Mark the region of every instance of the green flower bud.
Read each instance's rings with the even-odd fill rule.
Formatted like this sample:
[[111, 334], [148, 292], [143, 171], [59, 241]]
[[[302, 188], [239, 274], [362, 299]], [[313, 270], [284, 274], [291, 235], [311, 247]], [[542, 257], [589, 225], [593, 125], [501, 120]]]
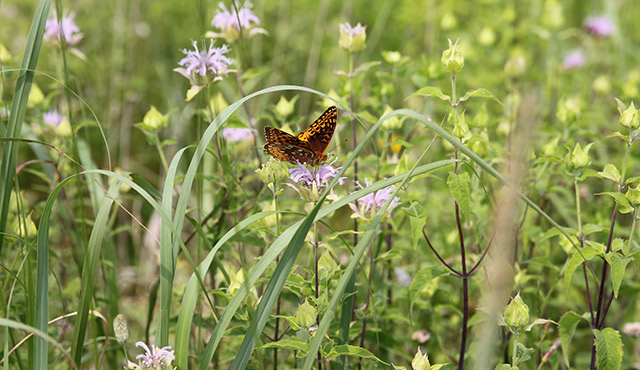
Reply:
[[561, 121], [566, 124], [574, 122], [581, 116], [582, 111], [583, 107], [583, 103], [580, 98], [575, 96], [571, 96], [561, 101], [558, 108], [557, 114], [557, 118]]
[[338, 264], [327, 250], [325, 250], [320, 257], [318, 261], [318, 267], [320, 276], [325, 276], [329, 275], [338, 269]]
[[640, 185], [639, 185], [635, 187], [637, 188], [629, 188], [625, 194], [626, 197], [632, 205], [633, 207], [637, 207], [640, 206]]
[[510, 77], [520, 76], [525, 72], [526, 66], [526, 61], [523, 55], [513, 57], [507, 60], [505, 64], [504, 70], [506, 75]]
[[464, 113], [460, 114], [456, 113], [454, 117], [455, 122], [454, 123], [453, 135], [459, 139], [461, 139], [465, 137], [469, 131], [469, 127], [465, 119]]
[[422, 353], [419, 347], [412, 361], [412, 366], [413, 370], [429, 370], [431, 366], [429, 362], [428, 357], [426, 353]]
[[126, 320], [122, 314], [119, 314], [114, 318], [113, 325], [116, 341], [121, 344], [126, 342], [129, 338], [128, 326]]
[[390, 64], [395, 64], [401, 61], [402, 57], [401, 53], [397, 51], [384, 51], [383, 50], [382, 55], [386, 62]]
[[279, 102], [275, 106], [275, 111], [277, 115], [284, 119], [290, 115], [294, 112], [295, 103], [299, 96], [296, 96], [290, 100], [288, 100], [283, 96], [281, 96]]
[[491, 27], [485, 26], [481, 31], [478, 36], [478, 41], [479, 39], [480, 44], [486, 46], [491, 45], [495, 42], [496, 36], [494, 31]]
[[0, 43], [0, 62], [5, 63], [9, 63], [12, 57], [12, 56], [11, 52], [6, 48], [4, 44]]
[[41, 89], [34, 83], [30, 91], [28, 99], [28, 104], [27, 102], [28, 107], [34, 107], [40, 105], [44, 100], [44, 95]]
[[640, 122], [637, 109], [635, 109], [634, 102], [632, 101], [628, 108], [623, 111], [620, 110], [620, 104], [618, 107], [620, 114], [620, 118], [619, 122], [624, 126], [631, 129], [636, 129], [640, 126]]
[[504, 313], [504, 319], [507, 324], [511, 327], [523, 327], [528, 324], [529, 320], [529, 309], [527, 305], [522, 300], [518, 293], [512, 300], [505, 308]]
[[[382, 127], [387, 130], [398, 129], [402, 128], [402, 122], [398, 117], [397, 115], [394, 116], [389, 118], [382, 122]], [[381, 116], [381, 118], [392, 112], [394, 110], [389, 106], [387, 105], [385, 110]]]
[[306, 299], [305, 302], [299, 306], [296, 315], [295, 319], [295, 323], [299, 326], [303, 328], [310, 328], [316, 324], [316, 319], [317, 313], [315, 307], [310, 304]]
[[611, 90], [611, 83], [609, 77], [605, 76], [606, 75], [602, 75], [600, 76], [599, 76], [593, 81], [592, 86], [593, 90], [600, 94], [606, 94], [610, 92]]
[[589, 144], [583, 149], [579, 143], [577, 143], [572, 152], [568, 154], [565, 159], [567, 166], [568, 170], [571, 171], [582, 168], [588, 166], [591, 162], [588, 155], [589, 150], [593, 143]]
[[440, 22], [440, 25], [443, 30], [450, 30], [456, 27], [458, 23], [457, 19], [454, 14], [450, 12], [447, 12], [442, 15]]
[[450, 39], [448, 40], [449, 48], [445, 50], [442, 54], [441, 61], [443, 65], [450, 73], [454, 74], [457, 72], [461, 71], [464, 66], [464, 57], [463, 53], [459, 50], [458, 39], [454, 45]]
[[163, 115], [152, 105], [148, 112], [145, 115], [141, 124], [142, 128], [149, 131], [154, 131], [158, 129], [167, 125], [167, 119], [165, 115]]
[[65, 118], [58, 126], [57, 129], [57, 134], [62, 137], [68, 137], [72, 136], [72, 128], [70, 123], [68, 119]]
[[542, 18], [543, 25], [548, 28], [552, 29], [556, 29], [561, 27], [564, 23], [563, 9], [561, 4], [556, 0], [546, 0], [544, 4], [543, 11], [544, 16]]

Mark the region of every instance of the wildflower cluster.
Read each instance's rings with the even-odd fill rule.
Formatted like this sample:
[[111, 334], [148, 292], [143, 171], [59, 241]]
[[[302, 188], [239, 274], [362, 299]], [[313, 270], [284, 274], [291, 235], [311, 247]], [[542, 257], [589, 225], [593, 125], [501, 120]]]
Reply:
[[[290, 174], [289, 177], [295, 184], [289, 183], [285, 184], [297, 191], [303, 199], [309, 202], [313, 202], [317, 201], [320, 195], [324, 190], [333, 178], [335, 178], [342, 167], [333, 167], [333, 165], [337, 159], [332, 162], [324, 164], [318, 167], [312, 167], [310, 170], [307, 166], [300, 164], [296, 167], [289, 169]], [[344, 178], [339, 178], [338, 183], [342, 185], [344, 182]]]
[[251, 9], [253, 5], [249, 2], [245, 2], [236, 12], [236, 9], [229, 10], [223, 3], [219, 3], [219, 9], [212, 20], [210, 24], [221, 32], [207, 32], [206, 37], [213, 38], [224, 38], [228, 43], [232, 43], [242, 37], [252, 37], [258, 34], [266, 34], [265, 30], [256, 26], [260, 24], [260, 20]]
[[149, 348], [144, 342], [140, 341], [136, 343], [136, 347], [141, 347], [145, 350], [145, 354], [136, 356], [136, 360], [140, 361], [136, 364], [130, 361], [127, 366], [127, 369], [134, 370], [169, 370], [174, 369], [172, 362], [176, 359], [170, 346], [160, 348], [153, 345]]
[[[379, 190], [376, 192], [370, 193], [360, 198], [354, 203], [348, 203], [353, 212], [352, 218], [359, 218], [366, 221], [372, 220], [376, 214], [385, 204], [391, 197], [395, 188], [393, 185]], [[386, 213], [387, 217], [399, 204], [399, 197], [394, 197], [391, 201], [387, 209]], [[366, 188], [372, 184], [369, 179], [365, 179]], [[359, 188], [364, 188], [360, 183], [356, 183]]]

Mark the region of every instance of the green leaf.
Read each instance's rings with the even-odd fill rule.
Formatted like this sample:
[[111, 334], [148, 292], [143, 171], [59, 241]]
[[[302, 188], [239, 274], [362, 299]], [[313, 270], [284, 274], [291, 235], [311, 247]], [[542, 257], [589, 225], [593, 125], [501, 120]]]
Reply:
[[408, 98], [410, 98], [414, 96], [429, 96], [429, 97], [433, 96], [438, 98], [444, 101], [451, 103], [451, 97], [443, 93], [441, 89], [437, 87], [428, 86], [423, 88], [422, 88], [417, 91]]
[[449, 274], [449, 270], [443, 267], [437, 266], [433, 266], [431, 267], [427, 267], [418, 272], [411, 284], [409, 288], [410, 312], [410, 316], [412, 316], [412, 312], [413, 306], [415, 299], [420, 291], [424, 287], [433, 280], [441, 276], [447, 275]]
[[464, 215], [466, 220], [470, 220], [469, 190], [469, 186], [470, 178], [467, 172], [463, 172], [456, 174], [454, 172], [450, 172], [447, 182], [449, 189], [451, 193], [455, 199]]
[[608, 138], [612, 138], [614, 137], [622, 139], [626, 144], [629, 144], [630, 140], [629, 136], [627, 135], [625, 135], [619, 132], [615, 132], [611, 134], [605, 137]]
[[529, 331], [536, 325], [550, 323], [558, 324], [553, 321], [548, 319], [543, 319], [539, 318], [535, 320], [534, 321], [534, 322], [527, 326], [525, 328], [526, 331]]
[[140, 176], [134, 173], [129, 174], [129, 175], [135, 183], [139, 185], [153, 197], [157, 200], [161, 200], [163, 198], [162, 197], [159, 191], [150, 183], [147, 180]]
[[575, 253], [567, 265], [564, 278], [564, 285], [565, 299], [567, 299], [569, 289], [572, 276], [576, 268], [580, 266], [584, 262], [583, 255], [587, 260], [591, 260], [595, 256], [600, 254], [598, 250], [591, 246], [587, 246], [581, 250], [582, 255]]
[[466, 92], [464, 96], [459, 99], [459, 103], [467, 100], [471, 97], [476, 97], [489, 98], [497, 102], [502, 105], [504, 105], [497, 97], [488, 90], [483, 88], [478, 88], [480, 89], [471, 90]]
[[562, 349], [565, 365], [569, 368], [569, 347], [577, 326], [580, 321], [584, 319], [583, 317], [573, 312], [569, 311], [563, 315], [559, 322], [559, 334], [561, 341]]
[[626, 258], [622, 256], [615, 252], [610, 252], [605, 255], [606, 262], [607, 261], [611, 267], [611, 276], [615, 298], [617, 298], [619, 289], [624, 276], [625, 270], [628, 263], [631, 262], [631, 258]]
[[619, 369], [622, 361], [622, 356], [623, 352], [622, 347], [622, 342], [619, 333], [615, 330], [611, 328], [606, 328], [602, 330], [594, 330], [596, 350], [596, 358], [597, 368], [600, 370], [615, 370]]
[[301, 352], [305, 354], [308, 352], [308, 343], [301, 339], [288, 339], [286, 340], [282, 340], [275, 342], [270, 342], [263, 345], [257, 348], [280, 348], [289, 349]]
[[598, 232], [603, 232], [607, 230], [608, 230], [608, 228], [600, 225], [592, 224], [585, 224], [582, 229], [582, 234], [586, 236], [587, 235]]
[[372, 61], [370, 62], [366, 62], [357, 67], [354, 72], [354, 75], [357, 75], [368, 70], [369, 69], [375, 66], [377, 66], [381, 64], [381, 62], [379, 61]]
[[426, 217], [409, 217], [412, 233], [413, 249], [416, 249], [419, 242], [423, 236], [421, 231], [426, 223]]
[[632, 212], [633, 210], [628, 200], [624, 194], [616, 192], [601, 192], [603, 193], [598, 193], [595, 195], [608, 195], [614, 198], [618, 207], [619, 212], [623, 213], [624, 214]]
[[348, 345], [338, 345], [333, 347], [327, 356], [328, 357], [335, 357], [343, 355], [347, 356], [358, 357], [375, 360], [383, 364], [390, 365], [381, 360], [367, 350], [363, 348], [358, 346]]
[[509, 370], [518, 369], [517, 367], [513, 367], [509, 364], [498, 364], [497, 366], [496, 364], [495, 370]]
[[603, 170], [604, 171], [598, 172], [598, 175], [603, 178], [609, 179], [619, 184], [621, 177], [620, 173], [614, 164], [606, 164]]

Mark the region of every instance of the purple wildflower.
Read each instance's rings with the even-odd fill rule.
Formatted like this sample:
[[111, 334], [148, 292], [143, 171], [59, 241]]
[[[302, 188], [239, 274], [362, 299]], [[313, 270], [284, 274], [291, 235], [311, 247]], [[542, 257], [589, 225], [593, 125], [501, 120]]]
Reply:
[[366, 34], [366, 26], [362, 26], [359, 22], [354, 28], [348, 22], [340, 25], [340, 35], [339, 44], [342, 48], [352, 52], [361, 50], [365, 48]]
[[401, 267], [394, 267], [394, 272], [396, 276], [397, 281], [401, 284], [406, 287], [408, 287], [412, 284], [412, 279], [410, 275]]
[[56, 110], [55, 110], [43, 113], [43, 122], [54, 127], [58, 127], [63, 121], [67, 120], [67, 117], [63, 115]]
[[[354, 213], [351, 217], [355, 218], [357, 217], [366, 220], [371, 220], [375, 215], [391, 197], [395, 187], [391, 185], [376, 192], [370, 193], [360, 198], [354, 203], [348, 203]], [[399, 197], [394, 197], [391, 201], [386, 212], [388, 216], [399, 204]], [[368, 179], [367, 179], [365, 179], [366, 188], [372, 184]], [[358, 188], [364, 188], [361, 184], [357, 183]]]
[[586, 19], [584, 25], [588, 33], [596, 37], [606, 37], [611, 35], [614, 30], [614, 26], [611, 20], [606, 16], [591, 16]]
[[78, 44], [83, 37], [83, 34], [81, 33], [79, 28], [74, 21], [75, 16], [75, 12], [68, 13], [65, 10], [59, 22], [56, 14], [54, 11], [51, 18], [47, 19], [45, 26], [45, 32], [43, 38], [46, 41], [52, 42], [60, 45], [63, 36], [67, 45], [72, 47]]
[[[295, 190], [307, 201], [314, 201], [318, 199], [319, 195], [326, 187], [333, 178], [335, 178], [342, 167], [333, 167], [332, 165], [337, 159], [330, 163], [326, 163], [318, 167], [312, 167], [311, 170], [309, 168], [302, 164], [289, 170], [290, 173], [289, 178], [297, 184], [286, 183], [286, 184]], [[342, 185], [344, 182], [344, 178], [339, 178], [338, 183]]]
[[575, 50], [566, 55], [563, 61], [563, 65], [565, 69], [570, 69], [579, 68], [585, 65], [585, 58], [583, 54], [580, 50]]
[[229, 142], [233, 142], [252, 141], [253, 139], [253, 134], [254, 130], [247, 128], [222, 128], [222, 134], [223, 138]]
[[212, 26], [219, 29], [221, 33], [209, 33], [213, 37], [221, 37], [226, 38], [227, 42], [231, 43], [240, 38], [240, 33], [242, 30], [242, 35], [251, 37], [258, 34], [267, 32], [263, 29], [255, 26], [260, 24], [260, 20], [251, 9], [253, 4], [246, 2], [238, 9], [237, 13], [235, 9], [230, 10], [220, 1], [218, 10], [211, 22]]
[[176, 359], [170, 346], [159, 348], [152, 345], [150, 349], [144, 342], [140, 341], [136, 343], [136, 347], [142, 347], [146, 353], [138, 356], [135, 358], [141, 362], [141, 369], [172, 369], [172, 361]]
[[224, 55], [229, 51], [227, 45], [217, 48], [213, 46], [214, 43], [212, 39], [208, 49], [199, 50], [196, 40], [193, 43], [194, 50], [183, 49], [183, 53], [187, 55], [177, 63], [181, 66], [186, 68], [177, 68], [173, 70], [189, 79], [194, 86], [203, 86], [212, 81], [217, 81], [222, 80], [222, 76], [232, 71], [228, 69], [228, 65], [233, 61]]

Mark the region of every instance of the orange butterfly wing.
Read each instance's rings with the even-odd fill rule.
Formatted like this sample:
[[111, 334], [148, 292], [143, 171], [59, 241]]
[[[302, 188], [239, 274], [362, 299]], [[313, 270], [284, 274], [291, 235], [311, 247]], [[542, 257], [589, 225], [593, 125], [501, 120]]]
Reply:
[[330, 141], [334, 133], [337, 121], [337, 108], [333, 106], [328, 109], [304, 131], [295, 136], [270, 126], [265, 126], [265, 133], [266, 143], [264, 147], [265, 152], [277, 159], [293, 163], [308, 163], [315, 166], [323, 162], [328, 157], [323, 153]]

